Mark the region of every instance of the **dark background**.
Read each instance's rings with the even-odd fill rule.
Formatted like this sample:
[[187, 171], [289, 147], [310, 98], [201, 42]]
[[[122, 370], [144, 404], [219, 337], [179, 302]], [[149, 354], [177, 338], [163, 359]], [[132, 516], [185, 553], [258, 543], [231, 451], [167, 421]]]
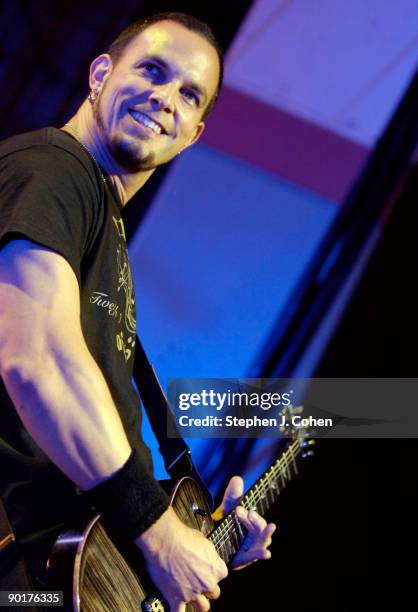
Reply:
[[397, 469], [399, 442], [380, 440], [325, 440], [318, 443], [315, 456], [300, 475], [285, 491], [271, 517], [279, 524], [272, 547], [273, 557], [269, 562], [258, 562], [240, 572], [235, 572], [223, 589], [222, 601], [212, 607], [217, 610], [307, 610], [311, 609], [342, 610], [381, 609], [382, 597], [392, 582], [393, 546], [398, 530], [398, 521], [392, 511], [394, 499], [399, 501], [399, 475]]
[[[310, 606], [331, 610], [386, 609], [388, 595], [397, 589], [395, 575], [407, 565], [406, 551], [412, 546], [410, 540], [414, 518], [411, 511], [412, 494], [417, 484], [417, 443], [415, 439], [401, 440], [382, 439], [338, 440], [317, 440], [314, 457], [306, 460], [302, 471], [283, 492], [269, 518], [279, 524], [272, 548], [274, 557], [267, 563], [259, 562], [241, 572], [234, 572], [229, 582], [224, 584], [222, 601], [214, 605], [215, 610], [270, 610], [290, 606], [295, 610], [308, 610]], [[400, 194], [394, 198], [384, 231], [361, 281], [315, 374], [320, 377], [417, 377], [417, 372], [418, 255], [417, 246], [418, 211], [417, 207], [418, 175], [416, 166], [412, 166]]]

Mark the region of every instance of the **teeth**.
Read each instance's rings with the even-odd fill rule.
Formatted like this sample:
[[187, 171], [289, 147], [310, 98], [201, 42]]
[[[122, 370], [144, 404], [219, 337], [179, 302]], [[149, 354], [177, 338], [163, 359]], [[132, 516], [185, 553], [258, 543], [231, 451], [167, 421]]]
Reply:
[[145, 115], [139, 112], [133, 111], [132, 109], [131, 114], [134, 118], [136, 120], [153, 130], [155, 133], [160, 134], [162, 133], [162, 130], [160, 126], [152, 120]]

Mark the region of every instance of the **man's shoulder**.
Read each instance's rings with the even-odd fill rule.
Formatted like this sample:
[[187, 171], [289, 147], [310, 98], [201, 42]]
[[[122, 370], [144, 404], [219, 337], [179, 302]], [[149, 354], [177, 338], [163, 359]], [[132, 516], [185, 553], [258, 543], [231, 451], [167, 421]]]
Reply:
[[29, 175], [48, 175], [58, 183], [66, 177], [77, 181], [84, 177], [84, 182], [97, 190], [98, 181], [94, 164], [88, 154], [72, 136], [54, 127], [47, 127], [13, 136], [0, 142], [0, 165], [7, 173]]
[[12, 136], [4, 140], [0, 141], [0, 157], [1, 157], [36, 146], [48, 144], [49, 136], [49, 128], [40, 129]]
[[40, 156], [45, 159], [52, 157], [55, 164], [59, 164], [61, 159], [67, 163], [71, 163], [71, 160], [78, 164], [82, 164], [88, 169], [91, 164], [90, 159], [78, 142], [67, 133], [54, 127], [47, 127], [16, 135], [8, 138], [0, 142], [0, 159], [7, 157], [11, 155], [20, 153], [26, 157], [35, 155], [36, 157]]

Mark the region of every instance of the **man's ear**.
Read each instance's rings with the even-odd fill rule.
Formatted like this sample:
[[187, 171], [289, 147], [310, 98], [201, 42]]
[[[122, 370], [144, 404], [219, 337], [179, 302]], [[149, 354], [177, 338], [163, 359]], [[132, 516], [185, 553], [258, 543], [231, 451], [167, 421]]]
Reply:
[[106, 79], [110, 74], [112, 70], [113, 66], [112, 60], [109, 54], [102, 54], [93, 60], [90, 66], [89, 83], [91, 90], [100, 90], [103, 84]]
[[197, 124], [197, 125], [194, 132], [189, 141], [183, 148], [183, 150], [187, 148], [196, 142], [201, 136], [206, 126], [206, 124], [202, 121]]

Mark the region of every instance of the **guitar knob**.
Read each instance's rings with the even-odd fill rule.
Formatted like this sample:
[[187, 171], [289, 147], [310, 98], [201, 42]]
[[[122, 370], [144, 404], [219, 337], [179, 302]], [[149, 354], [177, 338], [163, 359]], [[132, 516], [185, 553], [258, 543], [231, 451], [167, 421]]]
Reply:
[[204, 510], [200, 508], [195, 504], [193, 504], [192, 509], [195, 516], [208, 516], [208, 513]]
[[304, 440], [301, 446], [303, 447], [301, 448], [307, 448], [307, 447], [315, 445], [315, 440], [311, 439], [313, 440]]
[[310, 457], [314, 455], [314, 452], [312, 450], [302, 453], [302, 458], [304, 459], [308, 457]]

